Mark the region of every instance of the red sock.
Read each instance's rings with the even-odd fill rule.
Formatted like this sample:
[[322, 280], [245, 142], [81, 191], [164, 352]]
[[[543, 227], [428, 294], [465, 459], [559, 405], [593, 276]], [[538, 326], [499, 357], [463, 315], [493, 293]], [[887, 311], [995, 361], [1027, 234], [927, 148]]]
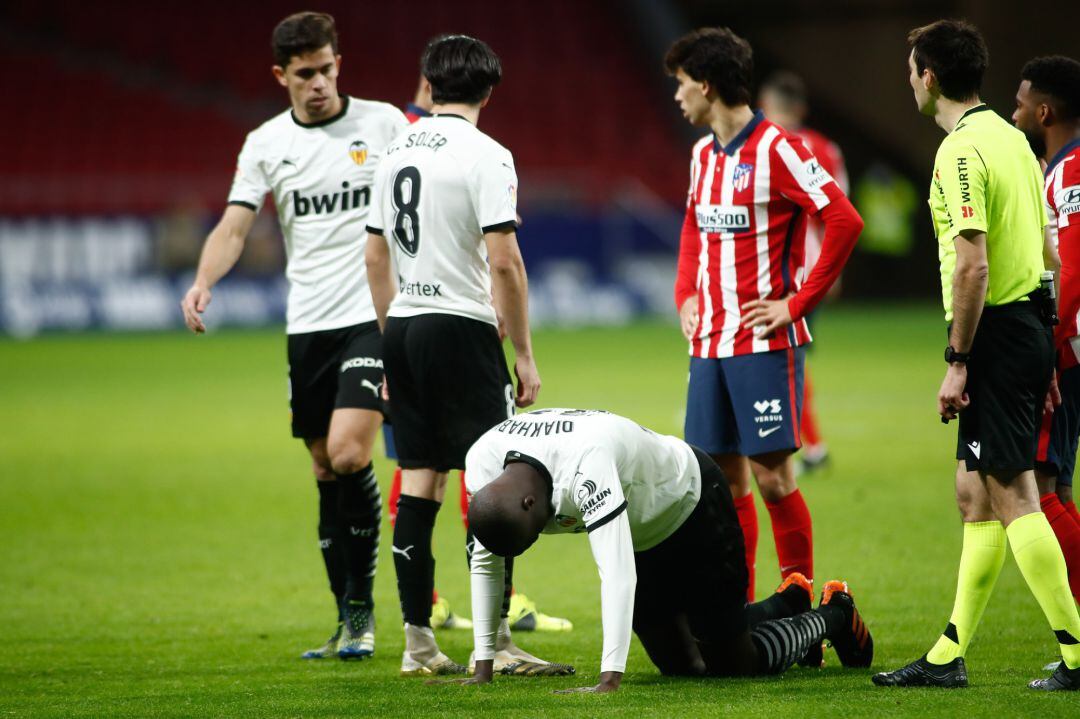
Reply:
[[804, 369], [804, 395], [800, 425], [802, 444], [807, 447], [813, 447], [820, 444], [822, 440], [818, 430], [816, 414], [814, 410], [812, 386], [808, 369]]
[[1080, 527], [1080, 512], [1078, 512], [1077, 508], [1073, 500], [1063, 503], [1063, 505], [1068, 513], [1074, 520]]
[[465, 481], [465, 473], [463, 469], [460, 473], [460, 508], [462, 520], [467, 531], [468, 528], [468, 510], [469, 504]]
[[753, 602], [755, 597], [755, 581], [756, 555], [759, 533], [758, 522], [753, 493], [749, 493], [743, 497], [735, 498], [734, 502], [739, 522], [744, 538], [746, 562], [748, 573], [747, 601]]
[[775, 503], [765, 502], [771, 518], [774, 538], [782, 579], [792, 573], [799, 572], [803, 574], [809, 579], [813, 580], [813, 554], [811, 517], [808, 508], [800, 490], [796, 490]]
[[402, 471], [400, 467], [396, 467], [394, 473], [388, 499], [388, 513], [391, 526], [395, 525], [396, 521], [398, 501], [401, 493], [402, 475]]
[[1080, 602], [1080, 526], [1074, 521], [1056, 493], [1050, 492], [1040, 498], [1042, 509], [1058, 540], [1067, 566], [1070, 588], [1075, 600]]

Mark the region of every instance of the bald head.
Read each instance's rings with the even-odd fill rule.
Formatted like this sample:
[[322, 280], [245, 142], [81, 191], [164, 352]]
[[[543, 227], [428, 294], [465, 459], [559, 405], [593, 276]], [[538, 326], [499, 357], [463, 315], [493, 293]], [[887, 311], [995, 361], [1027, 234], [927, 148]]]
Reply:
[[551, 487], [538, 470], [523, 462], [516, 462], [508, 465], [501, 475], [473, 495], [470, 502], [468, 513], [469, 528], [483, 546], [498, 556], [510, 557], [519, 555], [535, 542], [551, 515], [550, 501]]

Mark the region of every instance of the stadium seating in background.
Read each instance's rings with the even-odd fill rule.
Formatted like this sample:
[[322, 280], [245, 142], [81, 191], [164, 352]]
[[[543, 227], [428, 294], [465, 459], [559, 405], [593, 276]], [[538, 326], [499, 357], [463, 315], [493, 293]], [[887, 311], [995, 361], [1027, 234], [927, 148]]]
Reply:
[[[0, 8], [0, 39], [0, 62], [19, 71], [0, 74], [0, 89], [9, 104], [1, 122], [5, 137], [15, 138], [0, 160], [0, 213], [8, 215], [134, 213], [150, 215], [193, 200], [209, 208], [221, 207], [245, 132], [284, 107], [284, 96], [270, 77], [269, 35], [276, 21], [299, 7], [283, 0], [265, 0], [255, 5], [192, 0], [179, 4], [114, 0], [105, 4], [54, 2], [14, 3]], [[512, 149], [529, 192], [549, 191], [601, 202], [630, 177], [675, 205], [685, 190], [685, 149], [661, 103], [668, 102], [668, 88], [660, 86], [659, 58], [644, 57], [615, 0], [580, 3], [557, 0], [542, 5], [481, 0], [458, 4], [441, 2], [359, 3], [332, 0], [319, 5], [337, 18], [344, 57], [342, 90], [362, 97], [383, 99], [401, 105], [410, 100], [417, 80], [419, 55], [428, 38], [445, 31], [467, 32], [488, 41], [503, 59], [505, 79], [483, 121], [485, 130]]]

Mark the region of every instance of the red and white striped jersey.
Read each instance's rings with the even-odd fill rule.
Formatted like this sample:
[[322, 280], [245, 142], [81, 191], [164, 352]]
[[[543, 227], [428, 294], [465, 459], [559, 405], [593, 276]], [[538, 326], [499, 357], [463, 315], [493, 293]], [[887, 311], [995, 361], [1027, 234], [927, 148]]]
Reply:
[[1080, 320], [1080, 140], [1075, 140], [1063, 148], [1048, 164], [1045, 179], [1045, 195], [1047, 214], [1052, 232], [1056, 233], [1058, 251], [1061, 261], [1059, 311], [1060, 322], [1055, 329], [1055, 344], [1058, 349], [1059, 368], [1066, 369], [1080, 364], [1080, 329], [1077, 324]]
[[798, 290], [803, 279], [805, 229], [802, 223], [806, 216], [813, 216], [844, 193], [800, 139], [769, 120], [760, 111], [726, 148], [712, 134], [699, 141], [693, 149], [688, 204], [681, 237], [676, 299], [679, 308], [696, 293], [699, 311], [698, 331], [690, 346], [691, 357], [716, 358], [772, 351], [809, 343], [811, 339], [805, 320], [799, 317], [790, 327], [769, 337], [758, 337], [741, 325], [743, 303], [758, 299], [779, 300]]
[[[807, 148], [820, 162], [823, 168], [835, 181], [845, 195], [849, 193], [849, 184], [843, 155], [838, 145], [823, 134], [810, 128], [802, 127], [793, 132], [803, 141]], [[806, 233], [803, 277], [815, 266], [820, 255], [824, 231], [824, 225], [819, 218], [809, 217], [806, 220]]]

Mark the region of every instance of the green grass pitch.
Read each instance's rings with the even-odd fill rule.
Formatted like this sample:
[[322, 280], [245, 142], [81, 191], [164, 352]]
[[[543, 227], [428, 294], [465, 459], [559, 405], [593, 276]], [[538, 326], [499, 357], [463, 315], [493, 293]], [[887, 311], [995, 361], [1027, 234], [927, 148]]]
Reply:
[[[573, 619], [575, 630], [565, 635], [517, 635], [520, 645], [548, 659], [576, 663], [580, 674], [568, 679], [499, 679], [489, 687], [432, 686], [396, 675], [403, 642], [386, 524], [377, 581], [377, 656], [363, 663], [300, 661], [300, 650], [319, 644], [332, 629], [333, 610], [317, 547], [315, 486], [303, 446], [288, 436], [284, 339], [279, 331], [223, 331], [199, 338], [180, 334], [55, 336], [28, 342], [0, 341], [0, 716], [505, 716], [1041, 716], [1076, 716], [1078, 697], [1035, 694], [1024, 687], [1056, 653], [1052, 636], [1010, 559], [968, 657], [973, 686], [965, 691], [888, 691], [871, 686], [869, 671], [843, 671], [830, 650], [826, 670], [794, 669], [782, 678], [747, 680], [671, 680], [660, 678], [635, 641], [622, 691], [608, 696], [555, 696], [550, 690], [596, 682], [601, 644], [598, 580], [584, 537], [545, 537], [518, 565], [516, 585], [548, 612]], [[802, 483], [814, 517], [817, 576], [847, 578], [876, 639], [875, 669], [892, 668], [923, 653], [947, 622], [962, 536], [952, 496], [954, 430], [935, 416], [935, 394], [944, 370], [941, 313], [933, 308], [841, 307], [823, 313], [811, 362], [823, 428], [835, 458], [831, 469]], [[598, 407], [627, 415], [661, 432], [680, 433], [687, 367], [684, 344], [672, 324], [641, 324], [621, 329], [539, 330], [534, 337], [543, 381], [540, 406]], [[437, 586], [459, 611], [468, 613], [468, 587], [455, 485], [437, 527]], [[778, 580], [767, 516], [759, 502], [763, 526], [758, 568], [759, 596]], [[471, 648], [471, 633], [441, 632], [440, 643], [449, 656], [464, 662]], [[376, 466], [385, 491], [391, 467], [380, 455]]]

